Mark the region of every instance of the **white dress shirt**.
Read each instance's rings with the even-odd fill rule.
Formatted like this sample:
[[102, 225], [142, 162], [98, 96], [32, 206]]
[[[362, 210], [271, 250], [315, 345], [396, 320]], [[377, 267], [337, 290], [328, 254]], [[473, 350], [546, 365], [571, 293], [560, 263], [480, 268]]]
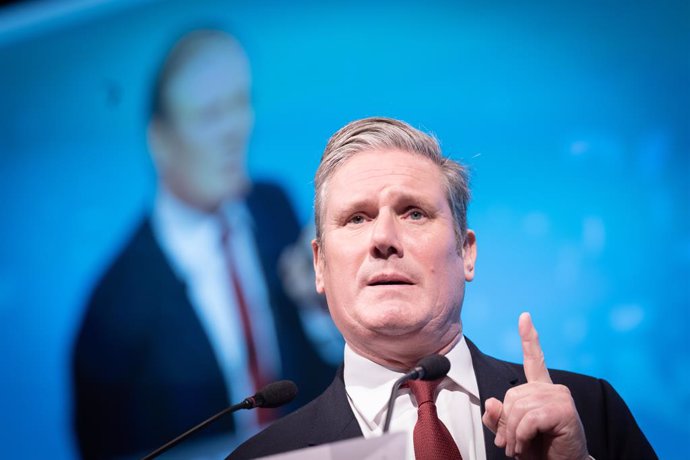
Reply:
[[[228, 398], [231, 404], [237, 403], [254, 393], [251, 375], [248, 369], [247, 353], [242, 324], [235, 293], [233, 289], [221, 237], [221, 216], [225, 217], [232, 233], [230, 244], [237, 266], [242, 267], [237, 273], [250, 309], [252, 331], [256, 340], [257, 354], [264, 367], [280, 375], [280, 360], [268, 295], [251, 228], [252, 219], [244, 203], [237, 202], [224, 205], [219, 214], [210, 214], [201, 212], [184, 204], [164, 188], [157, 193], [152, 219], [153, 231], [174, 271], [180, 279], [186, 283], [189, 299], [209, 340], [229, 390]], [[234, 414], [238, 436], [255, 432], [257, 428], [256, 411], [239, 411]]]
[[[436, 403], [439, 417], [449, 430], [459, 449], [464, 460], [485, 460], [486, 456], [480, 406], [479, 392], [470, 353], [463, 335], [459, 342], [446, 356], [451, 362], [450, 371], [437, 390]], [[381, 435], [386, 415], [386, 408], [393, 384], [402, 374], [375, 363], [355, 353], [347, 344], [344, 355], [344, 380], [349, 402], [365, 438], [375, 437]], [[417, 406], [409, 389], [403, 388], [395, 401], [390, 431], [407, 431], [407, 459], [414, 460], [413, 431], [417, 418]]]

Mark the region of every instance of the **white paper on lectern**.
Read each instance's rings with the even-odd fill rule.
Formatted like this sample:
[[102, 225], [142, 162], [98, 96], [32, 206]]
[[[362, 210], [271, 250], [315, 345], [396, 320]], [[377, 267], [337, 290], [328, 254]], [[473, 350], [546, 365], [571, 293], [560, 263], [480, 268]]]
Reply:
[[350, 460], [354, 458], [364, 460], [399, 460], [405, 458], [406, 452], [406, 441], [404, 432], [396, 432], [369, 439], [356, 438], [298, 450], [266, 457], [262, 457], [262, 460]]

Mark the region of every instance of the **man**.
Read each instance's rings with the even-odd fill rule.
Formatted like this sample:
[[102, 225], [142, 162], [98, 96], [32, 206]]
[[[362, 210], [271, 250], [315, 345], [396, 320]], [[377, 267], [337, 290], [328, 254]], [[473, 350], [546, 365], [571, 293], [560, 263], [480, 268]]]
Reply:
[[466, 282], [473, 280], [476, 255], [476, 234], [467, 228], [466, 213], [469, 196], [466, 172], [458, 163], [443, 157], [435, 139], [397, 120], [373, 117], [348, 124], [329, 140], [315, 178], [316, 239], [312, 242], [317, 291], [325, 293], [331, 314], [346, 341], [343, 365], [330, 387], [312, 403], [279, 421], [238, 448], [229, 458], [251, 458], [361, 436], [380, 436], [386, 415], [386, 405], [393, 383], [426, 355], [443, 354], [452, 362], [447, 377], [430, 385], [412, 383], [397, 396], [390, 431], [407, 431], [409, 459], [494, 459], [507, 457], [560, 459], [655, 458], [653, 451], [622, 400], [607, 382], [586, 376], [546, 369], [537, 335], [528, 313], [520, 316], [519, 327], [524, 356], [524, 367], [485, 356], [464, 336], [460, 316]]
[[[275, 184], [250, 182], [246, 170], [246, 151], [253, 120], [250, 98], [250, 73], [247, 59], [237, 40], [220, 31], [198, 30], [183, 37], [167, 55], [156, 78], [148, 136], [159, 183], [153, 211], [142, 223], [93, 291], [75, 346], [73, 360], [76, 432], [83, 458], [107, 458], [145, 454], [233, 403], [242, 401], [271, 380], [288, 377], [299, 384], [306, 402], [328, 385], [328, 369], [305, 336], [295, 305], [288, 300], [276, 269], [282, 250], [298, 239], [300, 227], [285, 193]], [[236, 433], [241, 440], [257, 429], [264, 411], [242, 411], [217, 423], [196, 437], [221, 433], [225, 453], [234, 443], [227, 433]]]

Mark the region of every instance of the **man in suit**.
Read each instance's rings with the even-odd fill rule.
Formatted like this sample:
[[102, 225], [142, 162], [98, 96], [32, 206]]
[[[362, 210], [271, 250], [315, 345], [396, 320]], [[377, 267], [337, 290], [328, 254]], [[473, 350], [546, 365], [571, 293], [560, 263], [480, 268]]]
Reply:
[[467, 226], [466, 211], [470, 195], [465, 168], [442, 155], [435, 139], [400, 121], [384, 118], [371, 118], [352, 122], [336, 133], [328, 143], [315, 178], [315, 201], [316, 239], [312, 242], [317, 291], [326, 295], [331, 315], [346, 341], [343, 366], [328, 389], [319, 398], [250, 439], [230, 455], [231, 459], [252, 458], [360, 436], [380, 436], [386, 415], [388, 397], [394, 382], [429, 354], [444, 354], [452, 364], [448, 376], [430, 383], [411, 382], [396, 398], [390, 431], [407, 431], [408, 459], [495, 459], [508, 457], [561, 459], [656, 458], [655, 454], [621, 398], [606, 381], [572, 373], [547, 370], [530, 314], [521, 315], [518, 326], [523, 348], [523, 366], [500, 361], [481, 353], [464, 335], [460, 316], [466, 282], [473, 280], [476, 255], [476, 236]]
[[[168, 53], [155, 80], [148, 139], [159, 181], [153, 210], [142, 222], [99, 282], [91, 296], [73, 353], [74, 423], [83, 458], [110, 458], [145, 454], [217, 412], [248, 397], [271, 380], [287, 377], [299, 383], [302, 397], [293, 408], [319, 394], [328, 384], [333, 369], [322, 361], [304, 332], [296, 306], [288, 299], [276, 267], [282, 251], [298, 239], [300, 226], [284, 191], [275, 184], [249, 181], [246, 170], [246, 149], [253, 121], [248, 60], [238, 42], [231, 36], [216, 30], [198, 30], [184, 36]], [[195, 438], [217, 434], [223, 453], [235, 444], [230, 432], [243, 440], [264, 422], [265, 411], [242, 411], [209, 428]]]

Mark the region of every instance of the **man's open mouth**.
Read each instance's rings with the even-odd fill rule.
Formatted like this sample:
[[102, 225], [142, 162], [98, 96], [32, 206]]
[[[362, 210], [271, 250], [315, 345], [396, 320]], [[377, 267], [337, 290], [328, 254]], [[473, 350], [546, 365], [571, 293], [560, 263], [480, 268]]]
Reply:
[[380, 275], [371, 279], [368, 284], [370, 286], [375, 286], [398, 285], [413, 285], [414, 283], [410, 280], [404, 277], [397, 275]]

